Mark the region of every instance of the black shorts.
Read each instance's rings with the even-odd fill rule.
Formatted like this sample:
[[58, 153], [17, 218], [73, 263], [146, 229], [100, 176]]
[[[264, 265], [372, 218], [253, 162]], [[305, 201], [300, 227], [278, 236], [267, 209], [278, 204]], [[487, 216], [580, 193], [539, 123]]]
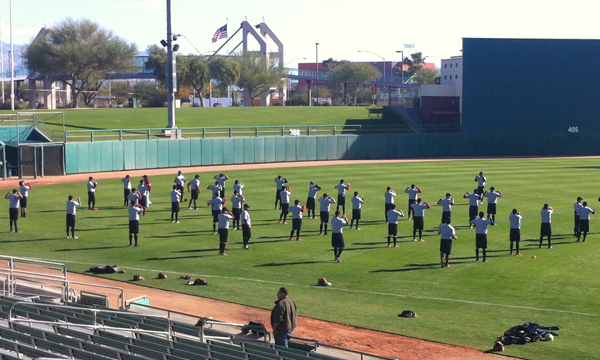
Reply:
[[69, 227], [73, 227], [74, 229], [76, 222], [76, 215], [74, 214], [67, 214], [66, 217], [66, 226]]
[[131, 192], [131, 189], [124, 189], [124, 197], [126, 200]]
[[19, 218], [19, 208], [9, 208], [9, 219], [12, 220], [17, 221]]
[[510, 242], [520, 242], [521, 238], [521, 236], [520, 229], [512, 228], [510, 230], [510, 234], [509, 236]]
[[[141, 198], [141, 205], [145, 208], [147, 208], [149, 205], [149, 197], [147, 196], [145, 196]], [[133, 202], [132, 203], [133, 205]]]
[[483, 249], [487, 249], [487, 234], [476, 234], [476, 248], [479, 249], [479, 248]]
[[252, 236], [251, 231], [251, 227], [250, 227], [247, 225], [242, 225], [243, 237], [251, 238], [250, 237]]
[[473, 205], [469, 206], [469, 216], [470, 220], [477, 218], [478, 214], [478, 206], [474, 206]]
[[338, 194], [337, 201], [337, 205], [340, 206], [345, 206], [345, 198], [346, 198], [344, 194]]
[[195, 190], [192, 189], [191, 192], [191, 199], [194, 200], [198, 200], [199, 195], [199, 191], [197, 189]]
[[217, 223], [219, 221], [218, 216], [221, 211], [222, 210], [212, 210], [213, 219], [213, 223]]
[[361, 209], [353, 209], [352, 214], [352, 219], [356, 219], [357, 220], [361, 219]]
[[481, 197], [482, 197], [485, 190], [485, 187], [479, 187], [478, 185], [478, 193], [480, 196]]
[[320, 216], [321, 222], [326, 223], [330, 222], [329, 221], [329, 212], [327, 211], [320, 211]]
[[96, 200], [96, 197], [95, 192], [88, 191], [88, 201], [93, 202], [97, 201]]
[[[551, 236], [552, 234], [551, 223], [541, 223], [540, 237], [541, 236]], [[580, 222], [580, 230], [581, 228], [581, 220]]]
[[276, 194], [276, 200], [280, 200], [281, 198], [281, 193], [279, 193], [283, 190], [281, 189], [277, 189]]
[[20, 207], [23, 208], [27, 208], [27, 203], [28, 197], [25, 197], [25, 196], [20, 199]]
[[441, 239], [440, 244], [440, 252], [443, 253], [447, 255], [451, 255], [452, 243], [452, 239]]
[[488, 203], [487, 206], [487, 214], [496, 214], [496, 203]]
[[579, 231], [584, 232], [589, 232], [589, 219], [580, 219], [579, 226]]
[[180, 210], [180, 203], [178, 202], [172, 202], [172, 210], [171, 208], [172, 213], [178, 213]]
[[129, 233], [132, 234], [139, 234], [139, 220], [129, 220]]
[[226, 243], [228, 240], [228, 235], [229, 229], [223, 228], [219, 228], [218, 231], [219, 235], [219, 239], [221, 243]]
[[240, 208], [232, 208], [232, 213], [234, 217], [234, 220], [240, 220], [241, 216], [242, 209]]
[[302, 224], [302, 219], [292, 219], [292, 230], [301, 230]]
[[223, 199], [225, 199], [225, 187], [223, 187], [219, 192], [219, 197]]
[[424, 226], [424, 218], [420, 216], [413, 216], [413, 229], [420, 230], [422, 230]]
[[398, 224], [394, 223], [388, 223], [388, 235], [398, 236], [397, 235]]
[[184, 193], [184, 187], [185, 186], [181, 185], [176, 184], [177, 190], [179, 190], [183, 196]]
[[410, 199], [408, 201], [408, 206], [409, 210], [413, 210], [412, 209], [411, 205], [414, 204], [416, 204], [416, 200]]
[[281, 203], [281, 214], [286, 214], [286, 216], [289, 212], [289, 203]]
[[451, 211], [443, 211], [442, 214], [442, 221], [440, 222], [450, 224], [451, 222]]
[[385, 214], [387, 218], [387, 212], [392, 209], [394, 208], [394, 204], [392, 203], [385, 203]]
[[315, 200], [316, 199], [312, 197], [308, 197], [306, 203], [306, 209], [309, 210], [315, 210], [315, 204], [316, 206]]
[[345, 243], [343, 235], [343, 233], [332, 233], [332, 247], [337, 248], [343, 248], [345, 247]]

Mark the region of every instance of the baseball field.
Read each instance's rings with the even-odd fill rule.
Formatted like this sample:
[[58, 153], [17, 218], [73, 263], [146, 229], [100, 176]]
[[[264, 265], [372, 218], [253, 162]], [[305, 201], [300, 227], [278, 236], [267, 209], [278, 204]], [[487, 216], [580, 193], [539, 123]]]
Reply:
[[[105, 275], [113, 280], [129, 281], [137, 272], [147, 277], [144, 285], [264, 308], [271, 308], [274, 288], [287, 285], [299, 307], [301, 315], [430, 340], [489, 350], [496, 338], [510, 327], [527, 321], [562, 327], [555, 341], [508, 346], [503, 354], [534, 359], [600, 358], [593, 343], [600, 335], [599, 277], [600, 225], [597, 215], [592, 215], [587, 243], [576, 243], [573, 234], [573, 204], [577, 196], [582, 196], [592, 208], [596, 206], [599, 193], [595, 185], [600, 169], [595, 158], [560, 159], [488, 159], [421, 161], [384, 164], [359, 164], [323, 166], [307, 163], [303, 167], [228, 171], [227, 197], [231, 197], [233, 181], [237, 179], [245, 184], [244, 194], [250, 209], [254, 231], [249, 250], [242, 250], [242, 231], [230, 231], [226, 257], [218, 256], [218, 236], [213, 236], [210, 208], [205, 203], [211, 196], [208, 190], [201, 191], [198, 211], [190, 210], [183, 204], [178, 225], [170, 222], [170, 193], [177, 170], [183, 171], [189, 181], [196, 174], [173, 168], [172, 175], [151, 176], [153, 188], [148, 216], [141, 218], [140, 248], [128, 247], [128, 214], [124, 206], [121, 178], [99, 180], [97, 190], [97, 211], [87, 211], [85, 182], [42, 186], [34, 186], [29, 195], [28, 217], [19, 221], [20, 233], [8, 233], [8, 200], [3, 201], [0, 223], [4, 228], [0, 242], [3, 254], [64, 262], [71, 271], [84, 272], [92, 266], [116, 263], [126, 270], [125, 274]], [[346, 248], [341, 263], [334, 262], [330, 236], [319, 236], [319, 220], [304, 219], [301, 241], [289, 241], [291, 225], [278, 224], [279, 211], [274, 209], [275, 184], [273, 180], [279, 174], [287, 178], [292, 192], [291, 199], [306, 202], [309, 181], [317, 182], [326, 193], [335, 194], [334, 187], [342, 178], [365, 198], [360, 231], [345, 229]], [[486, 187], [493, 186], [504, 194], [498, 201], [497, 225], [489, 228], [488, 263], [475, 262], [475, 231], [468, 226], [468, 201], [461, 196], [477, 186], [474, 177], [482, 170], [488, 179]], [[384, 191], [390, 185], [398, 194], [396, 202], [406, 214], [408, 199], [403, 189], [413, 183], [423, 189], [422, 198], [433, 206], [425, 214], [424, 242], [412, 242], [412, 221], [403, 218], [399, 224], [399, 248], [387, 248], [387, 227], [384, 221]], [[449, 268], [440, 268], [438, 227], [442, 208], [434, 204], [448, 192], [456, 199], [451, 219], [459, 237], [454, 242]], [[523, 213], [521, 257], [509, 256], [509, 214], [514, 207]], [[541, 207], [545, 202], [552, 206], [553, 249], [538, 249]], [[81, 196], [83, 203], [77, 214], [77, 239], [67, 239], [64, 226], [67, 195]], [[177, 276], [184, 273], [207, 279], [211, 285], [203, 287], [187, 287]], [[212, 182], [216, 172], [199, 172], [203, 189]], [[418, 318], [404, 319], [396, 316], [405, 309], [417, 311]], [[331, 287], [315, 286], [321, 276], [332, 283]], [[155, 279], [159, 271], [174, 275], [165, 280]]]

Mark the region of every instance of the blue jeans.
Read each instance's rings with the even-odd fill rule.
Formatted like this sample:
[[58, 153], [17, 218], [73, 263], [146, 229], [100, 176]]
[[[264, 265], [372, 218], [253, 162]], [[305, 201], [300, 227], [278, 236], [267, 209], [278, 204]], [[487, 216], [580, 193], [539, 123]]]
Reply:
[[281, 346], [288, 347], [288, 343], [290, 339], [293, 335], [293, 332], [279, 332], [275, 331], [273, 334], [274, 336], [275, 344]]

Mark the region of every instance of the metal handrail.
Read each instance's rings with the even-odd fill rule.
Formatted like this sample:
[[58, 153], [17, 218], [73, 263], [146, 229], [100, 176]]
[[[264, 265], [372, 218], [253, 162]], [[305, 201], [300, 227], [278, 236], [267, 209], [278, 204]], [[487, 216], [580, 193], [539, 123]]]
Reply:
[[303, 341], [308, 342], [315, 342], [315, 353], [319, 346], [326, 347], [347, 352], [355, 353], [360, 355], [361, 360], [364, 360], [364, 356], [376, 358], [384, 360], [399, 360], [398, 358], [394, 358], [382, 356], [361, 351], [349, 349], [333, 345], [323, 343], [316, 339], [307, 338], [292, 336], [291, 339]]

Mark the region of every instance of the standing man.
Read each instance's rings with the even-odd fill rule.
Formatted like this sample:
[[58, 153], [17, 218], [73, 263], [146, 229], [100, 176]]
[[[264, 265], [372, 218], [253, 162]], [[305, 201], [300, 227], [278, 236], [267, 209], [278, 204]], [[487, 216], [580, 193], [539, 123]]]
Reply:
[[19, 209], [20, 201], [22, 197], [20, 193], [15, 189], [13, 189], [12, 194], [9, 192], [5, 195], [5, 199], [8, 199], [10, 203], [9, 208], [9, 214], [10, 232], [14, 231], [13, 230], [13, 222], [14, 224], [15, 233], [21, 232], [18, 229]]
[[243, 244], [243, 249], [248, 250], [249, 248], [248, 244], [251, 237], [252, 236], [251, 231], [251, 219], [249, 213], [250, 205], [246, 204], [244, 204], [244, 210], [241, 215], [242, 219]]
[[207, 190], [211, 190], [213, 199], [214, 198], [217, 197], [221, 197], [220, 194], [222, 193], [223, 189], [221, 185], [220, 185], [218, 181], [214, 181], [216, 182], [212, 185], [207, 186]]
[[221, 187], [219, 197], [224, 198], [225, 198], [225, 185], [226, 181], [230, 178], [228, 176], [222, 173], [221, 173], [218, 175], [214, 176], [214, 178], [218, 183]]
[[182, 171], [178, 171], [178, 175], [176, 176], [174, 181], [176, 185], [177, 189], [180, 193], [180, 202], [183, 201], [183, 196], [185, 189], [184, 185], [187, 180], [187, 179], [182, 173]]
[[228, 256], [225, 252], [226, 245], [228, 240], [229, 224], [231, 219], [234, 219], [234, 217], [225, 206], [222, 210], [218, 215], [219, 228], [218, 230], [219, 234], [220, 246], [219, 255], [224, 256]]
[[484, 219], [484, 213], [485, 212], [481, 211], [478, 218], [474, 219], [471, 223], [475, 225], [476, 233], [476, 261], [479, 261], [479, 249], [482, 249], [483, 258], [483, 262], [487, 262], [486, 256], [487, 250], [487, 236], [488, 226], [492, 223], [490, 219]]
[[486, 178], [483, 174], [483, 172], [479, 172], [479, 175], [475, 177], [475, 181], [478, 182], [477, 193], [480, 197], [480, 201], [482, 205], [483, 202], [483, 195], [485, 191], [485, 188]]
[[[580, 219], [578, 210], [582, 207], [581, 202], [583, 201], [582, 197], [577, 197], [576, 202], [575, 204], [574, 202], [574, 236], [576, 237], [580, 237], [579, 225], [579, 221]], [[600, 197], [599, 200], [600, 202]]]
[[131, 182], [130, 175], [126, 175], [125, 178], [122, 179], [122, 181], [124, 185], [124, 207], [128, 207], [129, 205], [129, 198], [128, 198], [131, 192], [132, 188]]
[[223, 209], [223, 205], [226, 203], [226, 199], [222, 199], [218, 197], [216, 197], [208, 201], [208, 205], [212, 206], [213, 224], [213, 235], [217, 235], [218, 234], [217, 227], [217, 223], [219, 223], [219, 215]]
[[350, 229], [352, 229], [353, 224], [356, 219], [356, 230], [361, 230], [359, 227], [359, 221], [361, 218], [361, 214], [362, 204], [364, 204], [364, 197], [360, 196], [359, 198], [357, 190], [354, 193], [354, 197], [351, 199], [352, 203], [352, 217], [350, 225]]
[[141, 201], [143, 212], [142, 216], [147, 216], [146, 211], [146, 207], [147, 209], [150, 205], [149, 197], [150, 191], [149, 187], [146, 184], [145, 180], [141, 179], [139, 184], [137, 188], [138, 188], [139, 194]]
[[136, 205], [140, 203], [139, 202], [141, 198], [141, 196], [137, 188], [132, 188], [131, 192], [128, 196], [129, 203], [132, 205]]
[[395, 203], [393, 208], [389, 210], [387, 214], [388, 222], [388, 235], [387, 237], [388, 247], [392, 247], [390, 241], [393, 236], [393, 247], [399, 247], [397, 244], [397, 238], [398, 222], [399, 218], [404, 216], [402, 211], [397, 209]]
[[175, 217], [175, 221], [178, 225], [181, 222], [178, 220], [178, 216], [180, 209], [180, 203], [182, 194], [181, 193], [179, 189], [179, 186], [175, 184], [174, 186], [173, 184], [173, 189], [171, 192], [172, 207], [171, 212], [171, 223], [175, 222], [174, 221], [174, 217]]
[[[579, 235], [583, 234], [583, 238], [582, 242], [586, 242], [587, 233], [589, 232], [589, 224], [590, 214], [595, 214], [595, 210], [587, 206], [588, 205], [586, 201], [583, 201], [582, 206], [578, 211], [580, 219], [579, 227], [580, 227]], [[580, 236], [577, 237], [576, 243], [580, 241]]]
[[330, 205], [336, 201], [325, 192], [321, 198], [319, 198], [320, 208], [320, 221], [321, 219], [320, 227], [320, 231], [319, 235], [322, 235], [324, 230], [324, 235], [327, 235], [327, 231], [329, 220]]
[[94, 178], [90, 176], [87, 184], [88, 194], [88, 209], [91, 210], [98, 210], [96, 207], [96, 198], [95, 194], [97, 185], [97, 183]]
[[188, 192], [190, 192], [190, 186], [191, 188], [191, 199], [189, 204], [188, 209], [191, 209], [192, 201], [194, 206], [194, 210], [198, 210], [197, 205], [197, 201], [199, 197], [199, 192], [201, 191], [200, 186], [199, 174], [196, 174], [193, 180], [190, 181], [187, 186]]
[[406, 188], [405, 191], [408, 195], [409, 196], [408, 201], [408, 220], [411, 220], [411, 212], [413, 213], [413, 217], [415, 216], [412, 207], [413, 204], [415, 204], [418, 197], [418, 194], [422, 193], [422, 192], [421, 188], [417, 187], [413, 184], [411, 186]]
[[294, 239], [293, 238], [294, 231], [296, 231], [296, 241], [302, 241], [300, 234], [302, 226], [302, 222], [303, 212], [305, 211], [305, 207], [300, 205], [300, 200], [296, 199], [293, 206], [288, 210], [293, 214], [292, 226], [292, 230], [290, 234], [290, 240]]
[[[426, 202], [422, 202], [422, 198], [418, 198], [415, 204], [412, 204], [411, 207], [413, 211], [413, 241], [418, 241], [422, 242], [426, 241], [422, 238], [422, 234], [424, 226], [424, 211], [432, 207]], [[416, 238], [416, 236], [418, 230], [419, 236], [420, 237]]]
[[278, 209], [281, 209], [281, 195], [280, 193], [283, 189], [284, 184], [285, 184], [289, 181], [285, 178], [280, 175], [279, 175], [273, 180], [276, 182], [277, 188], [275, 202], [275, 209], [277, 209], [277, 204], [278, 200], [280, 204]]
[[514, 208], [509, 216], [510, 228], [509, 240], [510, 238], [510, 252], [509, 256], [513, 254], [513, 244], [516, 244], [516, 256], [523, 256], [520, 252], [520, 242], [521, 236], [520, 232], [522, 216], [520, 212], [516, 211], [518, 210]]
[[281, 212], [280, 216], [279, 223], [287, 224], [286, 220], [288, 212], [289, 212], [289, 205], [291, 192], [289, 186], [283, 186], [283, 188], [281, 192], [280, 193], [280, 202]]
[[239, 195], [243, 195], [243, 190], [245, 187], [245, 185], [238, 180], [236, 180], [234, 181], [233, 190], [238, 192]]
[[321, 187], [311, 181], [309, 185], [309, 190], [306, 205], [306, 207], [308, 211], [308, 218], [310, 218], [311, 209], [312, 211], [312, 219], [316, 219], [315, 215], [316, 203], [316, 198], [317, 194], [321, 189]]
[[281, 346], [288, 347], [288, 344], [298, 323], [297, 306], [292, 300], [288, 298], [288, 289], [282, 286], [277, 293], [278, 300], [275, 303], [275, 305], [271, 312], [271, 323], [275, 344]]
[[26, 218], [27, 205], [28, 199], [28, 192], [32, 187], [30, 183], [25, 183], [22, 179], [19, 183], [20, 187], [20, 193], [22, 197], [20, 201], [21, 215], [21, 217]]
[[[139, 247], [138, 241], [139, 229], [140, 225], [139, 220], [139, 214], [144, 212], [144, 208], [140, 205], [133, 205], [128, 208], [129, 216], [129, 246]], [[135, 239], [135, 245], [131, 243], [133, 236]]]
[[351, 185], [350, 184], [346, 185], [343, 179], [341, 179], [339, 184], [334, 187], [338, 190], [338, 194], [337, 205], [336, 210], [339, 210], [339, 207], [342, 206], [342, 213], [345, 214], [345, 191], [351, 189]]
[[397, 193], [388, 186], [385, 193], [384, 192], [385, 198], [385, 209], [384, 213], [386, 222], [386, 224], [388, 220], [387, 216], [387, 212], [393, 208], [394, 203], [394, 199]]
[[[68, 196], [67, 208], [66, 223], [66, 227], [67, 239], [71, 238], [78, 239], [75, 235], [76, 213], [76, 207], [81, 205], [81, 201], [79, 196], [75, 202], [73, 195]], [[69, 231], [71, 231], [71, 235], [69, 235]]]
[[[244, 196], [240, 194], [239, 194], [237, 190], [234, 190], [233, 195], [231, 198], [232, 208], [232, 212], [234, 217], [233, 224], [233, 230], [240, 230], [240, 222], [242, 210], [242, 205], [245, 200]], [[236, 225], [237, 222], [237, 227]]]
[[502, 193], [499, 191], [495, 191], [495, 187], [490, 187], [490, 191], [483, 194], [483, 196], [487, 198], [487, 216], [489, 219], [491, 214], [492, 225], [494, 226], [496, 225], [495, 220], [496, 211], [497, 203], [497, 199], [498, 197], [502, 197]]
[[[146, 175], [143, 175], [143, 185], [148, 188], [147, 193], [148, 194], [142, 194], [147, 200], [146, 199], [147, 204], [148, 205], [144, 206], [144, 216], [146, 215], [145, 212], [145, 208], [149, 207], [153, 204], [152, 203], [150, 199], [150, 195], [153, 188], [151, 182], [150, 178]], [[139, 191], [139, 186], [138, 189]]]
[[543, 205], [541, 212], [541, 228], [540, 233], [539, 248], [541, 248], [544, 235], [548, 237], [548, 248], [552, 250], [551, 241], [552, 232], [551, 223], [551, 217], [553, 210], [547, 203]]
[[332, 246], [334, 250], [335, 261], [342, 263], [341, 262], [341, 254], [345, 247], [345, 243], [343, 235], [343, 226], [348, 224], [348, 221], [346, 217], [341, 215], [340, 211], [336, 211], [335, 216], [332, 220]]
[[451, 217], [452, 207], [454, 204], [454, 199], [453, 199], [451, 194], [450, 193], [446, 193], [446, 197], [444, 199], [440, 199], [437, 203], [438, 205], [442, 205], [443, 209], [441, 221], [440, 225], [447, 224], [451, 224]]
[[[441, 267], [450, 267], [449, 262], [449, 258], [451, 254], [452, 245], [453, 239], [457, 239], [454, 227], [451, 226], [447, 219], [443, 219], [442, 223], [438, 229], [438, 232], [441, 236], [440, 245], [440, 255]], [[445, 256], [445, 261], [443, 260]]]
[[473, 193], [466, 192], [463, 197], [469, 199], [469, 219], [470, 227], [473, 228], [473, 224], [472, 221], [477, 217], [478, 211], [478, 202], [480, 198], [480, 197], [477, 192], [479, 190], [475, 189]]

